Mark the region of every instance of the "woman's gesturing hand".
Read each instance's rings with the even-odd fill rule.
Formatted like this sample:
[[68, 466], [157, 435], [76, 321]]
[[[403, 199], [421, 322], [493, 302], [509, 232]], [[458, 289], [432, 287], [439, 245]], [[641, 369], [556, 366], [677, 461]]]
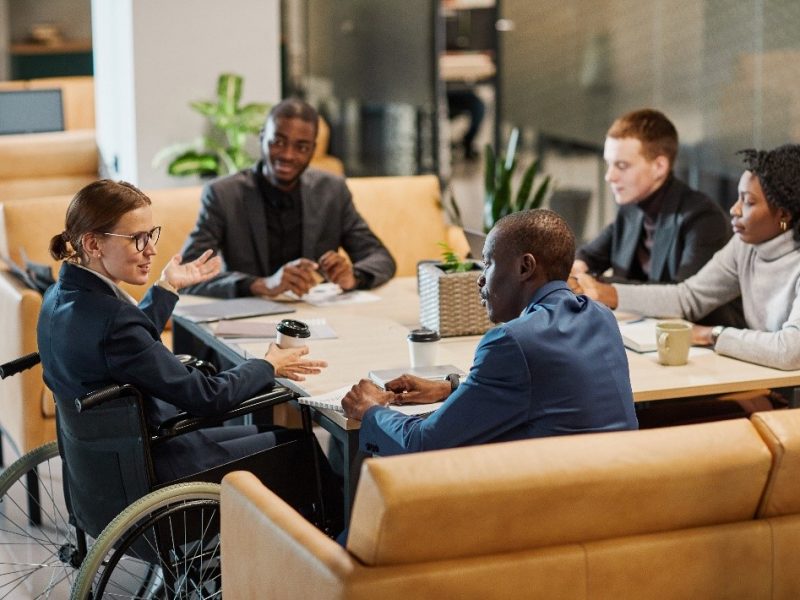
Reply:
[[310, 353], [307, 346], [283, 349], [272, 343], [269, 347], [265, 355], [265, 359], [273, 365], [276, 376], [296, 381], [305, 381], [304, 375], [311, 375], [320, 373], [322, 368], [327, 367], [327, 362], [320, 360], [309, 360], [302, 357]]

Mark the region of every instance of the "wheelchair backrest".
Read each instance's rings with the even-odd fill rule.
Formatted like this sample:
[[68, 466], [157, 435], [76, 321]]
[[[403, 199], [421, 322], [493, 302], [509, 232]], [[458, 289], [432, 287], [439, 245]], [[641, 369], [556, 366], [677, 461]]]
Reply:
[[130, 504], [151, 491], [154, 480], [149, 452], [149, 440], [138, 395], [132, 393], [78, 413], [73, 399], [66, 401], [57, 398], [57, 431], [60, 453], [64, 463], [64, 486], [70, 513], [78, 527], [94, 537], [119, 513]]

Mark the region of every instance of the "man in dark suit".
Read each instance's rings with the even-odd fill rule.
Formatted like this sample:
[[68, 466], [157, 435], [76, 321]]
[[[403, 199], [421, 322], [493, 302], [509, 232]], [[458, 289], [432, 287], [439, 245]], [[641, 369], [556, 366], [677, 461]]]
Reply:
[[[450, 375], [448, 382], [430, 381], [407, 375], [388, 382], [384, 391], [366, 379], [355, 385], [342, 401], [347, 417], [361, 419], [360, 444], [362, 451], [385, 455], [556, 435], [637, 428], [626, 354], [615, 318], [608, 308], [583, 296], [576, 296], [565, 283], [574, 255], [575, 239], [564, 219], [548, 209], [514, 213], [500, 220], [488, 235], [483, 252], [484, 270], [477, 283], [491, 321], [501, 324], [489, 331], [480, 341], [469, 374], [462, 383]], [[392, 403], [441, 401], [446, 402], [427, 418], [406, 416], [385, 406]]]
[[[730, 239], [731, 231], [727, 217], [719, 204], [677, 179], [672, 172], [678, 149], [678, 135], [674, 126], [664, 114], [651, 109], [640, 109], [619, 117], [608, 130], [604, 148], [604, 157], [607, 167], [605, 178], [620, 208], [615, 220], [604, 229], [597, 238], [578, 249], [572, 271], [573, 281], [594, 284], [602, 290], [608, 290], [606, 283], [678, 283], [695, 274]], [[741, 302], [737, 300], [705, 317], [711, 324], [740, 325], [743, 321]], [[610, 267], [611, 276], [602, 276]], [[582, 288], [575, 284], [575, 289], [580, 292]], [[605, 301], [602, 293], [598, 299]]]
[[[344, 290], [372, 288], [385, 282], [395, 274], [395, 263], [387, 250], [356, 211], [344, 179], [308, 167], [314, 151], [318, 119], [317, 112], [305, 102], [293, 98], [282, 101], [271, 110], [261, 134], [262, 159], [253, 168], [216, 180], [205, 186], [198, 221], [182, 251], [184, 260], [192, 260], [209, 247], [219, 253], [224, 261], [224, 272], [215, 278], [184, 290], [192, 293], [222, 297], [258, 295], [273, 296], [289, 291], [301, 296], [320, 280], [320, 274]], [[348, 254], [349, 260], [337, 252], [340, 247]]]

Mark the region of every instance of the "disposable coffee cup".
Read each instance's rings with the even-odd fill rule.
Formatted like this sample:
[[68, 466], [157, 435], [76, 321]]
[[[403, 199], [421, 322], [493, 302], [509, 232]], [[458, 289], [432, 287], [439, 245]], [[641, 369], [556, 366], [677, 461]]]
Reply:
[[656, 323], [656, 340], [658, 352], [658, 360], [662, 365], [673, 366], [678, 366], [687, 364], [689, 351], [691, 345], [692, 327], [689, 323], [677, 321], [664, 321]]
[[282, 319], [276, 327], [277, 333], [276, 342], [279, 348], [292, 348], [305, 345], [310, 335], [310, 330], [307, 324], [301, 321], [290, 319]]
[[440, 336], [438, 332], [425, 328], [412, 330], [407, 337], [408, 341], [410, 364], [411, 369], [418, 368], [436, 366], [438, 358], [438, 351]]

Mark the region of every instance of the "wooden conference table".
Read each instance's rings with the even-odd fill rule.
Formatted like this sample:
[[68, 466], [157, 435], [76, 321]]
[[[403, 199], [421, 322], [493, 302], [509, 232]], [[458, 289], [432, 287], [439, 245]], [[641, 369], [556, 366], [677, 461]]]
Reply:
[[[252, 318], [251, 321], [275, 321], [285, 316], [302, 320], [324, 319], [337, 335], [335, 339], [312, 339], [310, 357], [327, 360], [329, 366], [319, 375], [308, 377], [300, 389], [296, 384], [287, 384], [303, 395], [316, 395], [355, 383], [371, 370], [408, 367], [409, 362], [406, 338], [408, 331], [419, 325], [419, 307], [415, 277], [394, 279], [371, 293], [379, 297], [378, 301], [359, 303], [343, 303], [333, 306], [317, 307], [301, 302], [292, 303], [295, 313]], [[693, 348], [687, 366], [667, 367], [657, 363], [655, 353], [628, 352], [632, 388], [635, 402], [645, 402], [738, 392], [769, 388], [800, 387], [800, 371], [781, 371], [717, 355], [709, 349]], [[174, 350], [214, 360], [224, 369], [252, 356], [263, 357], [270, 340], [225, 341], [213, 335], [214, 324], [199, 325], [177, 315], [174, 319]], [[359, 421], [348, 419], [342, 414], [332, 411], [313, 409], [315, 421], [343, 443], [346, 512], [348, 516], [361, 462], [357, 459]], [[471, 364], [475, 348], [481, 336], [442, 338], [439, 351], [439, 364], [452, 364], [467, 372]], [[195, 302], [200, 300], [188, 297], [180, 302]]]

